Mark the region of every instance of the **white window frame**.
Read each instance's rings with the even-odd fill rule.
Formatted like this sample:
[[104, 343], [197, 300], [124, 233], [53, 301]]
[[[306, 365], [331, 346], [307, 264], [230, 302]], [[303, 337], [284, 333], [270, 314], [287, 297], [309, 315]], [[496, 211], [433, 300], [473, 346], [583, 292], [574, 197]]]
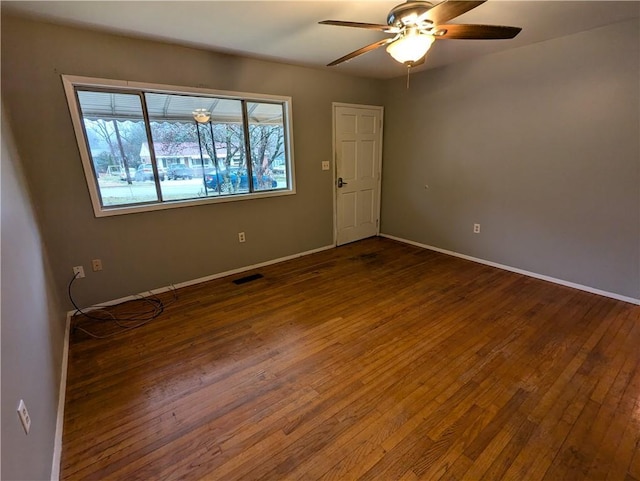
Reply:
[[[62, 80], [89, 191], [95, 216], [103, 217], [168, 209], [207, 204], [211, 204], [289, 195], [296, 194], [295, 183], [292, 113], [292, 97], [218, 90], [138, 82], [67, 75], [62, 75]], [[287, 180], [289, 188], [272, 191], [243, 193], [226, 196], [180, 200], [160, 201], [153, 203], [107, 207], [101, 205], [96, 176], [85, 136], [82, 119], [75, 91], [75, 87], [106, 88], [115, 90], [122, 89], [124, 93], [136, 90], [155, 93], [178, 94], [193, 94], [253, 102], [274, 102], [283, 104], [285, 131], [285, 151], [288, 158]]]

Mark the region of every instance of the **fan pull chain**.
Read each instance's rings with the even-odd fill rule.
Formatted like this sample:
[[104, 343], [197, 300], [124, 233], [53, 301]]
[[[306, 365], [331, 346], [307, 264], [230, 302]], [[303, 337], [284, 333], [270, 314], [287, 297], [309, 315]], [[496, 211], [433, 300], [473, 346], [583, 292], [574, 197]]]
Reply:
[[408, 65], [407, 68], [407, 79], [406, 88], [408, 91], [410, 84], [410, 77], [411, 65]]

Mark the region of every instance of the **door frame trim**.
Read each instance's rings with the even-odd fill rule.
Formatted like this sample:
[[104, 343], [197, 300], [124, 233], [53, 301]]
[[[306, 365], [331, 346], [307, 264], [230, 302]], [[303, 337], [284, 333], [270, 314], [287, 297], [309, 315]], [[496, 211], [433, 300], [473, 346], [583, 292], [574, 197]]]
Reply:
[[377, 186], [378, 190], [377, 207], [377, 218], [376, 235], [380, 235], [381, 192], [382, 177], [383, 143], [384, 115], [384, 106], [377, 105], [355, 104], [336, 102], [332, 102], [332, 109], [332, 179], [333, 189], [332, 193], [333, 205], [333, 245], [337, 247], [338, 230], [337, 205], [337, 188], [336, 184], [337, 180], [337, 160], [336, 137], [336, 109], [341, 107], [367, 109], [379, 111], [380, 115], [379, 142], [378, 169], [378, 179]]

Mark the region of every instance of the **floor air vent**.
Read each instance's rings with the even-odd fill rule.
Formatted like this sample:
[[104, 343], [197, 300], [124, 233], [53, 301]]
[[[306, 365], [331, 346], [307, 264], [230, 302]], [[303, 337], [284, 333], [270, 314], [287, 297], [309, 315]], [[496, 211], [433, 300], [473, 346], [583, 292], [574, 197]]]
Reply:
[[250, 282], [258, 279], [263, 278], [263, 275], [259, 274], [255, 274], [249, 275], [232, 281], [236, 284], [237, 285], [238, 285]]

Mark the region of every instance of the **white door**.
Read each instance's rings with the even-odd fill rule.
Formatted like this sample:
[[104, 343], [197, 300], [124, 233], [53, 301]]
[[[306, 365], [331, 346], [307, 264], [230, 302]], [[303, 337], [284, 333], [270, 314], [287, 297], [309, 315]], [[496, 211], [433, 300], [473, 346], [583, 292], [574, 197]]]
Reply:
[[334, 156], [336, 163], [335, 189], [336, 193], [336, 244], [340, 245], [379, 234], [380, 190], [380, 176], [382, 156], [382, 123], [383, 107], [378, 107], [334, 104]]

